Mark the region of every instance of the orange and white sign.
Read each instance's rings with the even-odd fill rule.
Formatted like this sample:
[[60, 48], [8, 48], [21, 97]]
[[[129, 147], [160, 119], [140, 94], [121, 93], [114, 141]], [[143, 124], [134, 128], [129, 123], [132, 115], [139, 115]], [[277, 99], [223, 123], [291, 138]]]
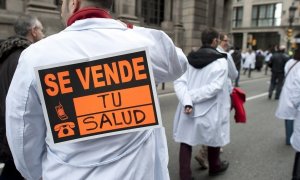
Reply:
[[161, 116], [152, 72], [146, 49], [136, 49], [138, 50], [129, 51], [116, 54], [93, 58], [88, 60], [86, 59], [35, 68], [44, 114], [47, 126], [51, 131], [54, 143], [79, 141], [135, 131], [139, 131], [161, 126]]

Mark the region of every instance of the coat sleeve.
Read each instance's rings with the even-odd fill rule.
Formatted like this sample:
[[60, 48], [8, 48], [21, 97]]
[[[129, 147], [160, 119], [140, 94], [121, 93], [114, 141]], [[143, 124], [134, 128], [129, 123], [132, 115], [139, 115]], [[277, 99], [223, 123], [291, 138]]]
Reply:
[[46, 128], [41, 107], [40, 101], [34, 86], [34, 69], [27, 62], [31, 60], [30, 58], [22, 54], [20, 58], [20, 61], [10, 86], [6, 100], [6, 120], [7, 138], [14, 160], [16, 167], [25, 179], [40, 179], [42, 175], [42, 159], [45, 149]]
[[174, 89], [178, 99], [180, 103], [184, 106], [188, 105], [193, 106], [191, 98], [189, 94], [188, 95], [187, 80], [188, 73], [186, 71], [181, 77], [174, 81]]
[[[293, 77], [294, 81], [290, 83], [292, 83], [292, 85], [290, 89], [289, 88], [290, 94], [290, 99], [293, 105], [297, 111], [300, 111], [300, 73], [299, 70], [296, 74], [296, 77], [298, 78]], [[298, 65], [299, 64], [292, 68], [296, 68], [293, 70], [298, 70], [298, 67], [295, 67], [300, 65], [300, 64]], [[291, 75], [288, 75], [287, 78], [291, 78]]]
[[237, 78], [238, 74], [238, 72], [232, 57], [229, 53], [227, 53], [228, 67], [228, 77], [233, 81]]
[[150, 29], [145, 28], [144, 30], [143, 28], [143, 35], [146, 36], [144, 35], [152, 36], [155, 40], [155, 44], [152, 45], [150, 50], [150, 54], [154, 76], [156, 83], [166, 82], [173, 81], [180, 77], [186, 70], [187, 66], [187, 59], [185, 55], [180, 48], [177, 48], [173, 43], [169, 36], [162, 31], [161, 31]]
[[227, 85], [228, 71], [228, 64], [226, 60], [224, 59], [220, 59], [222, 60], [218, 60], [211, 65], [214, 65], [213, 71], [206, 76], [210, 77], [209, 81], [210, 82], [205, 85], [199, 88], [193, 89], [188, 91], [193, 103], [200, 103], [209, 99], [217, 95], [217, 93], [221, 91], [223, 89], [224, 85]]
[[[155, 58], [155, 60], [157, 65], [155, 65], [156, 69], [160, 69], [160, 71], [155, 72], [159, 72], [155, 78], [157, 82], [166, 82], [173, 81], [180, 77], [186, 70], [187, 66], [187, 59], [186, 57], [180, 48], [176, 48], [172, 41], [166, 34], [162, 32], [160, 41], [159, 43], [161, 46], [160, 50], [162, 51], [161, 62], [157, 62]], [[162, 69], [160, 68], [164, 68], [165, 71], [161, 71]], [[160, 63], [164, 61], [167, 61], [164, 63]]]

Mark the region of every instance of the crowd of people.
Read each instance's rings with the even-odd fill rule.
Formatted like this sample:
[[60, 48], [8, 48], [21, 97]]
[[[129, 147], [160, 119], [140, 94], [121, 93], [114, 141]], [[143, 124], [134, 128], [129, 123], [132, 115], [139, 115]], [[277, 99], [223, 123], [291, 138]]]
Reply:
[[[112, 0], [95, 1], [91, 0], [62, 0], [61, 15], [66, 28], [60, 32], [45, 38], [42, 23], [35, 17], [28, 15], [20, 17], [15, 24], [15, 35], [0, 43], [0, 147], [0, 162], [5, 164], [0, 180], [17, 179], [39, 180], [68, 179], [114, 179], [137, 180], [145, 179], [152, 180], [170, 180], [168, 168], [168, 151], [166, 137], [163, 127], [145, 129], [126, 133], [58, 144], [53, 143], [52, 130], [46, 121], [48, 115], [42, 102], [44, 97], [40, 88], [35, 69], [39, 67], [46, 67], [57, 68], [57, 64], [72, 64], [80, 66], [79, 60], [86, 59], [90, 61], [97, 57], [138, 49], [147, 48], [147, 56], [151, 61], [151, 70], [156, 84], [164, 82], [174, 82], [174, 89], [179, 101], [174, 118], [173, 134], [174, 140], [180, 144], [179, 161], [179, 174], [181, 180], [189, 180], [193, 179], [191, 168], [192, 147], [199, 145], [203, 146], [195, 158], [204, 169], [208, 168], [209, 177], [223, 174], [229, 168], [229, 161], [220, 159], [221, 148], [230, 142], [230, 111], [232, 104], [231, 95], [234, 89], [239, 87], [239, 78], [241, 69], [251, 77], [251, 70], [261, 71], [265, 63], [267, 73], [269, 67], [272, 73], [268, 96], [271, 100], [273, 91], [276, 87], [275, 99], [279, 99], [279, 104], [276, 116], [286, 121], [286, 143], [292, 145], [296, 152], [293, 175], [293, 180], [300, 180], [300, 113], [298, 113], [300, 104], [300, 49], [296, 50], [292, 59], [284, 54], [285, 47], [281, 46], [277, 51], [248, 50], [243, 53], [239, 47], [230, 48], [230, 40], [227, 34], [211, 28], [203, 29], [201, 36], [201, 47], [193, 49], [187, 56], [172, 41], [163, 31], [129, 25], [111, 17], [109, 11], [112, 6]], [[55, 91], [59, 87], [68, 90], [70, 82], [65, 74], [60, 76], [51, 76], [49, 81], [53, 86], [45, 91]], [[97, 78], [94, 83], [100, 83], [100, 79], [105, 75], [98, 73], [101, 69], [92, 70], [91, 74]], [[81, 75], [81, 80], [86, 83], [90, 74]], [[145, 69], [139, 68], [134, 74], [143, 73]], [[58, 78], [58, 86], [53, 85]]]

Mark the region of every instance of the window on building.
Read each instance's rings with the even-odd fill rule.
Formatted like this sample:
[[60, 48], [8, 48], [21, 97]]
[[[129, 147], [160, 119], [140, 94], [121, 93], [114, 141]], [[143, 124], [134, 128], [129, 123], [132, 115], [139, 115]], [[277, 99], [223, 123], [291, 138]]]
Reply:
[[277, 3], [277, 4], [273, 4], [257, 5], [253, 6], [252, 11], [252, 26], [257, 27], [277, 26], [280, 26], [281, 22], [282, 3]]
[[233, 22], [232, 27], [235, 28], [240, 27], [242, 26], [243, 12], [243, 7], [234, 7], [232, 15], [232, 24]]
[[0, 0], [0, 9], [5, 9], [6, 7], [6, 1], [4, 0]]
[[144, 19], [144, 23], [148, 25], [155, 25], [160, 26], [160, 25], [164, 18], [164, 0], [142, 0], [142, 15]]

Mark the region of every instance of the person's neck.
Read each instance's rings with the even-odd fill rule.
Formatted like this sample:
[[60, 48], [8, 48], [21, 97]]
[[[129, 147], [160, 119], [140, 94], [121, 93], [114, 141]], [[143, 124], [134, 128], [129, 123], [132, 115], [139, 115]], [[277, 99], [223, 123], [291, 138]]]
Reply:
[[25, 38], [32, 43], [34, 43], [34, 39], [31, 35], [27, 35]]
[[67, 26], [69, 26], [75, 22], [75, 21], [90, 18], [112, 18], [108, 11], [104, 9], [93, 7], [83, 7], [76, 12], [69, 18], [67, 22]]

